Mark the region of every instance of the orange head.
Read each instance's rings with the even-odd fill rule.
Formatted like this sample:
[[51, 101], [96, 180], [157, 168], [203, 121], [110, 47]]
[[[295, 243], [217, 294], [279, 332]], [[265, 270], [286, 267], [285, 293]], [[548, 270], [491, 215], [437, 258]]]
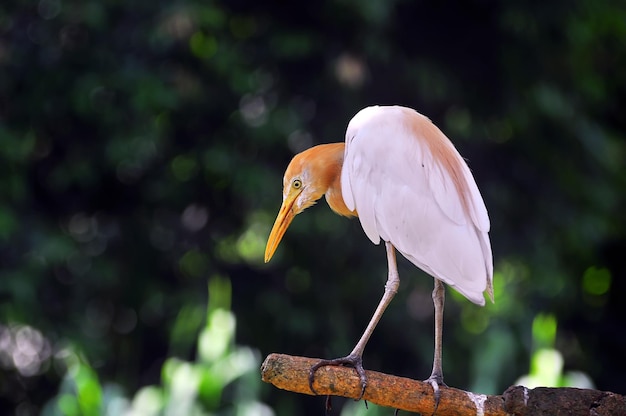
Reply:
[[267, 242], [265, 253], [265, 262], [269, 262], [287, 229], [295, 216], [314, 204], [320, 199], [339, 178], [343, 156], [344, 143], [331, 144], [315, 146], [296, 155], [287, 167], [283, 180], [283, 201]]

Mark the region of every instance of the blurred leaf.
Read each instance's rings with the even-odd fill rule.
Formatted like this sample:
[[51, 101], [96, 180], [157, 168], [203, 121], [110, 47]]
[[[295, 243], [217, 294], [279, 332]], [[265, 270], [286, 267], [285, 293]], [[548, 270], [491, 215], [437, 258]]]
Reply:
[[208, 256], [204, 253], [200, 252], [196, 250], [190, 250], [185, 253], [180, 260], [179, 263], [181, 271], [186, 275], [190, 277], [197, 278], [201, 277], [206, 276], [207, 272], [209, 268]]
[[611, 274], [609, 270], [605, 268], [590, 267], [583, 273], [583, 289], [589, 294], [598, 296], [606, 294], [609, 290], [611, 285]]
[[532, 328], [533, 340], [537, 348], [549, 348], [553, 346], [556, 340], [557, 324], [556, 318], [552, 315], [548, 314], [538, 314], [533, 321]]
[[173, 352], [181, 353], [190, 349], [199, 333], [201, 329], [204, 319], [205, 313], [202, 305], [188, 304], [179, 311], [171, 331], [171, 345]]
[[214, 56], [218, 49], [218, 42], [214, 37], [206, 35], [203, 33], [198, 31], [192, 35], [189, 42], [190, 48], [193, 54], [197, 57], [205, 60], [210, 58]]
[[208, 296], [207, 319], [207, 328], [210, 323], [216, 310], [228, 311], [231, 309], [232, 293], [232, 286], [229, 278], [219, 275], [213, 275], [208, 282]]
[[161, 415], [164, 407], [165, 399], [160, 388], [153, 386], [146, 386], [137, 391], [131, 403], [131, 407], [129, 410], [129, 416], [144, 416]]
[[208, 318], [207, 326], [201, 332], [198, 341], [198, 351], [201, 361], [208, 363], [212, 363], [219, 358], [225, 356], [229, 350], [234, 337], [235, 319], [233, 315], [228, 311], [216, 309], [211, 312]]
[[68, 394], [63, 394], [65, 395], [60, 396], [58, 400], [58, 408], [63, 415], [72, 416], [81, 414], [80, 408], [76, 399], [76, 397]]
[[190, 156], [178, 155], [172, 160], [171, 165], [172, 172], [175, 178], [181, 182], [185, 182], [191, 179], [196, 173], [198, 169], [196, 160]]

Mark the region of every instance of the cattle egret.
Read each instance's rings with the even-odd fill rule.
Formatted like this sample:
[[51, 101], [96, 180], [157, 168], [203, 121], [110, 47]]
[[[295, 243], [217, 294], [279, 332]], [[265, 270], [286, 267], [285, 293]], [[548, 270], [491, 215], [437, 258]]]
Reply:
[[472, 302], [481, 305], [485, 304], [484, 291], [493, 300], [493, 259], [488, 233], [490, 224], [486, 208], [474, 179], [467, 165], [448, 138], [426, 117], [411, 109], [397, 106], [374, 106], [363, 109], [354, 116], [347, 127], [345, 143], [320, 144], [296, 155], [287, 167], [283, 181], [283, 202], [268, 239], [265, 254], [265, 263], [271, 259], [282, 237], [295, 216], [324, 196], [333, 212], [346, 217], [357, 216], [367, 237], [375, 244], [384, 241], [388, 260], [388, 276], [383, 296], [372, 318], [352, 352], [345, 357], [321, 361], [311, 368], [309, 380], [311, 390], [316, 369], [329, 365], [348, 365], [354, 367], [360, 378], [363, 394], [368, 383], [362, 364], [363, 351], [380, 318], [397, 291], [399, 283], [395, 254], [395, 249], [419, 268], [434, 277], [435, 285], [432, 294], [435, 311], [435, 346], [432, 374], [427, 380], [433, 387], [437, 406], [439, 399], [439, 386], [443, 384], [442, 359], [442, 335], [445, 282]]

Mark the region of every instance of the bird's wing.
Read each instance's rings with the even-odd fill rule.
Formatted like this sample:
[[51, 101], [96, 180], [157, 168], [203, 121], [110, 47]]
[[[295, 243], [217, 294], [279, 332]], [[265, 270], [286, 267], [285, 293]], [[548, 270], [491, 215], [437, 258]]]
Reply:
[[489, 221], [484, 203], [467, 165], [443, 133], [425, 117], [414, 111], [403, 107], [368, 107], [357, 114], [350, 122], [346, 135], [346, 146], [341, 179], [343, 199], [349, 209], [356, 209], [365, 234], [377, 245], [381, 239], [390, 242], [408, 259], [423, 270], [455, 288], [474, 303], [484, 304], [484, 290], [491, 294], [493, 267], [491, 249], [488, 235]]

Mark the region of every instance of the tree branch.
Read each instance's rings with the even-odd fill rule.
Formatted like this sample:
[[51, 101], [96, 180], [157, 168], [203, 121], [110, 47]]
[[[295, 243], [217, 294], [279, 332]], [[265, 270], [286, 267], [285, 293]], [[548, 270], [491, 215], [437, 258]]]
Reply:
[[[626, 397], [613, 393], [594, 390], [570, 388], [537, 388], [530, 390], [522, 386], [512, 386], [502, 395], [482, 395], [442, 386], [440, 400], [436, 416], [461, 416], [472, 415], [495, 416], [523, 416], [562, 415], [581, 416], [626, 415]], [[366, 371], [368, 382], [363, 399], [375, 404], [416, 413], [433, 414], [435, 401], [431, 384], [406, 378], [389, 375], [373, 371]], [[281, 354], [270, 354], [261, 366], [262, 380], [278, 388], [298, 393], [313, 395], [308, 384], [309, 369], [320, 359], [290, 356]], [[359, 397], [361, 389], [359, 378], [353, 368], [343, 367], [322, 367], [315, 374], [314, 387], [318, 394], [340, 396], [355, 399]]]

